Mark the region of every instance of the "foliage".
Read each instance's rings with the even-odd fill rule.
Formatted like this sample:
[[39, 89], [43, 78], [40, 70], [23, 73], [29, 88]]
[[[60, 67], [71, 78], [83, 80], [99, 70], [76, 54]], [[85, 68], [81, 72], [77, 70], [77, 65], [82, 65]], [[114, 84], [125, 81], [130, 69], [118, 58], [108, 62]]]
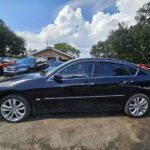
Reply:
[[74, 47], [66, 43], [58, 43], [54, 45], [54, 48], [59, 50], [65, 53], [75, 57], [79, 57], [80, 53], [80, 51]]
[[[136, 63], [147, 63], [146, 59], [150, 62], [150, 24], [149, 20], [150, 16], [149, 9], [150, 11], [150, 3], [146, 3], [137, 13], [136, 20], [137, 18], [138, 22], [135, 26], [132, 26], [128, 28], [123, 25], [124, 24], [119, 24], [118, 28], [116, 31], [112, 31], [105, 41], [101, 41], [92, 47], [91, 51], [91, 55], [94, 57], [104, 57], [121, 59], [129, 61]], [[144, 17], [146, 19], [143, 19], [143, 15]], [[144, 16], [143, 14], [144, 12]]]
[[147, 3], [141, 8], [137, 11], [137, 16], [134, 18], [139, 22], [137, 23], [144, 24], [150, 25], [150, 2]]
[[19, 54], [24, 55], [25, 49], [25, 43], [23, 39], [15, 34], [14, 32], [10, 30], [2, 20], [0, 20], [0, 56], [3, 56], [10, 55], [8, 56], [21, 55]]

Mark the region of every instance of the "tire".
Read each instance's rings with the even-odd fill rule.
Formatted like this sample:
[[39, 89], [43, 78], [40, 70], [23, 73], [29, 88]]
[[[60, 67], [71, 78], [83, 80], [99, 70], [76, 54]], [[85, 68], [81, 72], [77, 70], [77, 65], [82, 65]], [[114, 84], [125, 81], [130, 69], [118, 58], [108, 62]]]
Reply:
[[134, 95], [130, 98], [129, 99], [126, 104], [125, 107], [125, 112], [129, 117], [138, 118], [143, 117], [148, 112], [150, 104], [150, 99], [144, 94], [136, 94]]
[[19, 95], [15, 94], [10, 94], [12, 95], [9, 95], [3, 98], [0, 102], [0, 114], [2, 119], [10, 123], [15, 123], [20, 122], [25, 120], [30, 116], [31, 112], [31, 107], [28, 101], [23, 97]]

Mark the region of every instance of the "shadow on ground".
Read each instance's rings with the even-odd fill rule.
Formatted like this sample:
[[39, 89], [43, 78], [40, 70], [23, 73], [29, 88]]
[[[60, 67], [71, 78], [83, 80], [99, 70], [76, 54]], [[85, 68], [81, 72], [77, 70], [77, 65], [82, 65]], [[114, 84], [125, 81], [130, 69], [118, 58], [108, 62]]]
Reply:
[[[68, 113], [58, 113], [44, 114], [40, 114], [33, 116], [32, 116], [27, 120], [24, 122], [28, 121], [27, 122], [40, 120], [51, 119], [70, 119], [85, 118], [97, 118], [112, 117], [112, 118], [115, 117], [126, 117], [126, 114], [122, 111], [111, 111], [109, 112], [84, 112]], [[150, 113], [149, 111], [147, 115], [142, 118], [145, 118], [150, 117]]]

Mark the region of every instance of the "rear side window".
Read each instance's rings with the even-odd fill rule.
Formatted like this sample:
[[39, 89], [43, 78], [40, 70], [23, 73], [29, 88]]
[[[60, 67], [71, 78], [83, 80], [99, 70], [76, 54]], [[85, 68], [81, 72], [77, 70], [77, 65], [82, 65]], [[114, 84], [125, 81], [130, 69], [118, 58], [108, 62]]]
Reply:
[[147, 73], [145, 71], [141, 70], [140, 70], [138, 74], [139, 75], [147, 75]]
[[129, 70], [129, 75], [135, 75], [137, 72], [137, 68], [133, 66], [127, 65], [126, 65], [128, 72]]
[[110, 76], [123, 76], [127, 75], [127, 71], [123, 64], [116, 63], [104, 62], [100, 62], [96, 64], [95, 71], [95, 75], [96, 77], [107, 76], [105, 77]]

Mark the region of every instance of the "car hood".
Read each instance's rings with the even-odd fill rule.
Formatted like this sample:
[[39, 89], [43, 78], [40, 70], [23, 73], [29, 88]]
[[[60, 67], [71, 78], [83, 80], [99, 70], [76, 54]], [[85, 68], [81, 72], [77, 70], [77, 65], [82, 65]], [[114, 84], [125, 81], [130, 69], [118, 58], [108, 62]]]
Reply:
[[19, 75], [14, 77], [4, 78], [4, 79], [0, 81], [0, 87], [10, 87], [20, 84], [25, 83], [32, 80], [32, 81], [38, 79], [46, 77], [39, 73], [32, 73], [30, 74]]
[[6, 68], [27, 68], [31, 66], [28, 64], [13, 64], [11, 65], [10, 65]]

